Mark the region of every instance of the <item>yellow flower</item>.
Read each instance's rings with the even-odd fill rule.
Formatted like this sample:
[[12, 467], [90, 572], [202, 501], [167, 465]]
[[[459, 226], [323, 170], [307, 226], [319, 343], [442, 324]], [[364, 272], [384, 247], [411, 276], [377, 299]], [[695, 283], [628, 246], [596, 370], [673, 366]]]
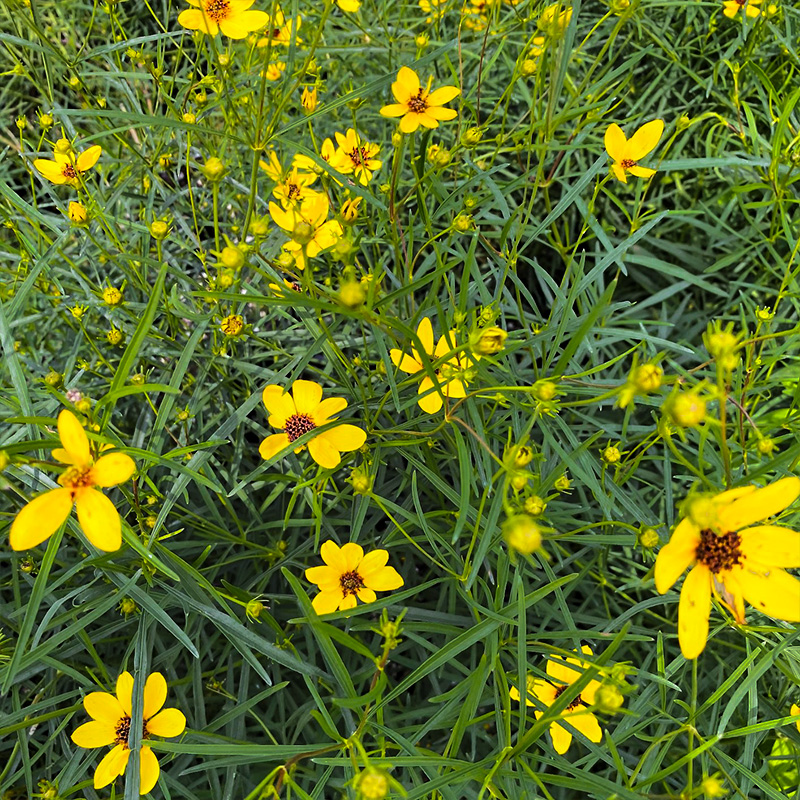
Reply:
[[621, 128], [615, 124], [610, 125], [605, 134], [604, 141], [607, 153], [614, 161], [611, 168], [615, 176], [623, 183], [627, 183], [626, 173], [630, 172], [634, 176], [648, 178], [655, 174], [656, 170], [639, 166], [638, 162], [647, 155], [656, 147], [664, 129], [664, 120], [657, 119], [645, 124], [639, 128], [628, 141]]
[[276, 81], [280, 79], [286, 67], [286, 63], [282, 61], [276, 61], [278, 62], [273, 62], [268, 65], [265, 73], [264, 73], [268, 81]]
[[354, 174], [361, 184], [365, 185], [371, 180], [374, 171], [380, 169], [382, 162], [375, 158], [380, 150], [379, 146], [362, 140], [359, 135], [354, 129], [350, 128], [345, 134], [335, 132], [335, 137], [339, 147], [336, 154], [336, 166], [339, 171], [345, 174]]
[[88, 221], [88, 212], [86, 208], [83, 204], [74, 201], [70, 201], [68, 209], [68, 216], [73, 225], [80, 226], [85, 225]]
[[[347, 402], [342, 398], [335, 397], [322, 399], [323, 388], [314, 381], [297, 380], [292, 384], [291, 395], [278, 385], [267, 385], [263, 391], [262, 398], [269, 415], [268, 424], [285, 432], [267, 437], [261, 444], [259, 452], [263, 459], [268, 460], [304, 434], [337, 419], [337, 415], [346, 408]], [[366, 432], [357, 426], [349, 424], [341, 424], [311, 438], [307, 445], [312, 459], [323, 468], [332, 469], [338, 466], [341, 460], [341, 452], [357, 451], [366, 441]]]
[[249, 10], [255, 0], [186, 0], [193, 8], [182, 11], [178, 17], [178, 23], [187, 29], [200, 31], [210, 35], [215, 35], [220, 31], [231, 39], [244, 39], [252, 32], [269, 24], [269, 16], [265, 11]]
[[427, 24], [431, 24], [435, 21], [443, 16], [445, 12], [445, 8], [446, 0], [419, 0], [418, 4], [421, 10], [426, 14], [428, 14], [425, 21]]
[[33, 165], [47, 180], [57, 185], [67, 184], [77, 188], [83, 173], [95, 166], [102, 152], [102, 148], [98, 145], [91, 146], [75, 158], [68, 140], [62, 139], [56, 145], [54, 149], [54, 160], [39, 159], [33, 160]]
[[[96, 768], [94, 778], [94, 789], [100, 789], [108, 785], [125, 772], [131, 752], [129, 748], [129, 735], [132, 713], [132, 694], [135, 680], [127, 670], [119, 676], [116, 683], [116, 696], [106, 692], [92, 692], [84, 697], [84, 708], [93, 720], [78, 727], [71, 735], [72, 741], [80, 747], [89, 749], [114, 745], [113, 749], [106, 754]], [[186, 727], [186, 718], [182, 712], [174, 708], [162, 709], [167, 693], [166, 679], [159, 672], [149, 674], [144, 687], [142, 741], [154, 736], [169, 738], [181, 735]], [[155, 786], [161, 771], [157, 759], [151, 748], [144, 744], [139, 749], [140, 769], [140, 795], [148, 794]]]
[[71, 411], [63, 409], [58, 416], [58, 432], [62, 447], [52, 450], [52, 457], [68, 467], [58, 480], [61, 488], [52, 489], [34, 498], [18, 513], [11, 526], [10, 543], [13, 550], [26, 550], [36, 546], [51, 536], [65, 522], [75, 504], [81, 528], [93, 545], [104, 551], [115, 551], [121, 546], [121, 519], [113, 503], [98, 489], [115, 486], [129, 480], [136, 469], [134, 461], [126, 454], [115, 452], [95, 459], [87, 436], [79, 421]]
[[460, 90], [453, 86], [445, 86], [431, 92], [432, 77], [428, 81], [427, 87], [423, 88], [416, 72], [405, 66], [398, 71], [397, 79], [392, 85], [392, 91], [397, 103], [384, 106], [380, 111], [381, 115], [388, 117], [401, 117], [399, 125], [401, 133], [412, 133], [421, 125], [428, 128], [437, 128], [440, 121], [455, 119], [457, 114], [456, 110], [442, 107], [460, 94]]
[[[536, 679], [529, 675], [526, 680], [526, 706], [536, 706], [531, 697], [547, 707], [551, 706], [564, 691], [581, 677], [581, 672], [586, 669], [587, 663], [584, 659], [570, 657], [565, 659], [554, 657], [548, 661], [546, 671], [550, 680]], [[595, 704], [595, 695], [601, 684], [592, 679], [561, 714], [561, 718], [595, 744], [602, 740], [602, 731], [594, 714], [589, 711], [587, 707]], [[553, 721], [549, 729], [556, 752], [560, 754], [566, 753], [572, 741], [572, 734], [560, 721]], [[520, 701], [520, 692], [517, 687], [511, 687], [510, 695], [513, 700]], [[592, 655], [592, 649], [584, 644], [581, 652], [586, 655]], [[537, 720], [547, 712], [537, 709], [534, 713]], [[569, 665], [579, 666], [580, 670], [574, 669]]]
[[[287, 23], [282, 9], [279, 7], [276, 11], [274, 16], [270, 22], [266, 35], [257, 41], [257, 47], [261, 48], [269, 46], [270, 42], [288, 47], [291, 43], [292, 37], [300, 29], [302, 19], [299, 15], [296, 20], [291, 20]], [[295, 42], [299, 45], [303, 41], [298, 37]]]
[[405, 585], [403, 579], [393, 567], [387, 566], [388, 552], [382, 549], [371, 551], [365, 555], [362, 547], [354, 543], [346, 543], [340, 548], [335, 542], [328, 540], [322, 544], [320, 554], [326, 565], [306, 569], [305, 576], [308, 581], [317, 585], [320, 590], [311, 603], [318, 615], [355, 608], [358, 599], [367, 604], [376, 601], [376, 591], [392, 591]]
[[[325, 138], [320, 149], [320, 158], [327, 163], [331, 164], [334, 168], [338, 170], [340, 166], [336, 163], [337, 157], [337, 152], [331, 138]], [[307, 156], [299, 154], [294, 157], [293, 164], [296, 168], [303, 170], [312, 171], [319, 173], [321, 171], [319, 166], [316, 161]]]
[[741, 9], [744, 9], [746, 16], [754, 18], [760, 15], [761, 10], [756, 7], [761, 4], [764, 0], [725, 0], [723, 3], [723, 14], [730, 19], [734, 18]]
[[[419, 395], [418, 404], [425, 413], [437, 413], [443, 406], [442, 394], [449, 398], [462, 398], [466, 396], [466, 380], [464, 372], [474, 364], [470, 358], [462, 354], [453, 354], [443, 363], [434, 366], [439, 391], [430, 391], [435, 388], [433, 381], [426, 372], [417, 391]], [[426, 317], [419, 323], [416, 333], [430, 361], [437, 361], [455, 349], [455, 334], [452, 330], [445, 336], [441, 336], [435, 347], [431, 319]], [[421, 357], [414, 348], [410, 356], [397, 349], [390, 349], [390, 356], [394, 365], [407, 374], [415, 374], [425, 369]]]
[[787, 477], [762, 488], [747, 486], [726, 491], [711, 498], [696, 498], [689, 508], [689, 514], [675, 528], [669, 542], [659, 552], [655, 566], [655, 581], [658, 592], [664, 594], [689, 566], [693, 566], [681, 589], [678, 617], [678, 634], [682, 653], [686, 659], [695, 659], [704, 649], [708, 633], [712, 591], [729, 607], [739, 624], [745, 621], [744, 600], [766, 615], [792, 622], [800, 622], [800, 582], [784, 569], [800, 567], [800, 532], [774, 525], [753, 525], [784, 510], [800, 496], [800, 478]]
[[542, 12], [537, 22], [537, 26], [547, 34], [554, 38], [558, 38], [564, 33], [570, 22], [572, 17], [573, 9], [569, 7], [562, 11], [560, 3], [555, 3], [546, 7]]
[[339, 222], [334, 220], [326, 221], [329, 210], [329, 200], [325, 194], [315, 193], [301, 204], [285, 209], [273, 202], [269, 204], [270, 215], [275, 223], [290, 235], [291, 240], [282, 246], [294, 256], [297, 267], [301, 270], [305, 268], [307, 259], [315, 257], [324, 250], [334, 245], [342, 235], [343, 230]]
[[270, 150], [267, 156], [267, 160], [259, 159], [259, 165], [267, 174], [269, 178], [277, 183], [283, 181], [286, 175], [286, 171], [283, 167], [275, 152]]
[[273, 190], [273, 195], [280, 200], [284, 207], [296, 204], [305, 200], [310, 197], [314, 196], [318, 193], [309, 187], [316, 181], [317, 177], [314, 173], [299, 173], [295, 167]]
[[336, 0], [337, 4], [342, 11], [349, 13], [355, 13], [359, 10], [361, 5], [360, 0]]
[[318, 96], [317, 87], [315, 86], [310, 89], [308, 87], [304, 88], [301, 97], [301, 105], [305, 113], [312, 114], [316, 108], [318, 103]]
[[228, 337], [236, 337], [244, 330], [244, 320], [242, 316], [237, 314], [233, 314], [226, 317], [221, 321], [220, 326], [221, 331]]

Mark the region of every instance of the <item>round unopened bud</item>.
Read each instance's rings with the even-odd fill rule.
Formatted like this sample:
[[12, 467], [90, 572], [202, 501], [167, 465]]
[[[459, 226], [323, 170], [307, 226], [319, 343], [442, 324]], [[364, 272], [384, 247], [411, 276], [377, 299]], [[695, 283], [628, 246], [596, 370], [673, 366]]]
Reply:
[[602, 451], [602, 459], [608, 464], [618, 463], [621, 458], [621, 453], [618, 447], [610, 445]]
[[538, 68], [538, 62], [533, 59], [524, 59], [520, 65], [520, 74], [524, 77], [531, 77], [537, 72]]
[[772, 453], [776, 448], [776, 444], [774, 440], [768, 437], [765, 437], [758, 440], [757, 445], [757, 449], [760, 454], [764, 455], [768, 455]]
[[196, 115], [191, 112], [185, 112], [182, 116], [182, 120], [184, 123], [192, 125], [196, 123]]
[[20, 562], [19, 566], [21, 571], [28, 574], [32, 573], [35, 567], [35, 563], [30, 557], [26, 556]]
[[356, 494], [365, 495], [369, 494], [371, 491], [373, 482], [371, 477], [365, 469], [360, 467], [358, 467], [352, 470], [349, 480]]
[[102, 296], [103, 300], [107, 305], [114, 306], [121, 304], [123, 299], [123, 294], [120, 289], [113, 287], [108, 287], [103, 290]]
[[282, 251], [275, 260], [277, 265], [282, 269], [286, 270], [290, 269], [294, 266], [295, 262], [295, 258], [290, 252], [286, 251]]
[[608, 683], [602, 683], [597, 689], [595, 695], [595, 704], [601, 712], [608, 714], [614, 714], [621, 708], [624, 702], [624, 696], [616, 685]]
[[169, 224], [161, 220], [156, 220], [149, 226], [150, 233], [153, 238], [160, 241], [166, 238], [169, 233]]
[[106, 336], [107, 342], [112, 346], [117, 346], [123, 342], [124, 336], [123, 332], [115, 327], [113, 327], [107, 331]]
[[220, 325], [220, 329], [226, 336], [235, 337], [242, 333], [244, 326], [244, 320], [242, 316], [237, 314], [232, 314], [223, 319]]
[[350, 308], [356, 308], [364, 303], [366, 297], [366, 293], [363, 286], [360, 281], [348, 281], [340, 286], [339, 293], [339, 299], [342, 304]]
[[705, 421], [707, 410], [707, 403], [694, 392], [679, 392], [671, 398], [667, 408], [670, 417], [674, 424], [681, 427], [695, 427]]
[[59, 387], [63, 381], [63, 375], [55, 370], [52, 370], [45, 375], [44, 382], [48, 385], [55, 388]]
[[701, 786], [703, 792], [707, 800], [718, 800], [728, 794], [728, 791], [722, 781], [716, 776], [716, 775], [707, 777], [702, 781]]
[[481, 329], [478, 329], [471, 338], [471, 348], [474, 354], [479, 355], [495, 355], [501, 351], [507, 338], [507, 333], [502, 329], [496, 326], [493, 326]]
[[630, 0], [611, 0], [610, 7], [613, 12], [618, 15], [628, 9], [630, 5]]
[[541, 545], [542, 539], [541, 530], [533, 518], [526, 514], [519, 514], [508, 518], [502, 526], [503, 535], [508, 545], [516, 551], [526, 555], [535, 552]]
[[201, 168], [201, 170], [209, 181], [215, 182], [221, 180], [226, 170], [224, 163], [217, 157], [210, 157]]
[[536, 495], [532, 495], [526, 499], [523, 505], [525, 512], [533, 516], [540, 516], [546, 508], [546, 502], [540, 497]]
[[47, 128], [51, 127], [54, 123], [54, 118], [49, 114], [45, 113], [40, 115], [39, 119], [39, 123], [43, 128]]
[[296, 242], [302, 245], [305, 245], [312, 241], [315, 235], [315, 228], [309, 223], [303, 220], [301, 220], [295, 224], [292, 233], [292, 239]]
[[513, 463], [516, 468], [523, 468], [529, 464], [533, 459], [534, 454], [531, 448], [526, 446], [520, 446], [515, 449]]
[[218, 63], [221, 67], [226, 68], [230, 65], [231, 61], [230, 55], [226, 53], [222, 53], [218, 55]]
[[645, 364], [636, 368], [631, 379], [638, 392], [646, 393], [653, 392], [660, 388], [663, 376], [663, 370], [655, 364]]
[[552, 401], [556, 397], [557, 391], [557, 384], [548, 380], [540, 380], [535, 383], [532, 388], [533, 395], [538, 400], [544, 402]]
[[261, 237], [267, 234], [269, 226], [268, 221], [266, 217], [255, 217], [251, 220], [250, 227], [250, 231], [254, 236]]
[[89, 413], [91, 409], [92, 404], [90, 398], [83, 397], [75, 403], [75, 407], [78, 412], [85, 415]]
[[239, 270], [245, 263], [245, 255], [239, 247], [235, 246], [225, 246], [220, 253], [220, 262], [226, 267], [233, 270]]
[[418, 50], [424, 50], [428, 46], [429, 42], [429, 37], [424, 33], [419, 33], [415, 38], [415, 44]]
[[399, 148], [403, 141], [403, 137], [401, 133], [396, 131], [392, 134], [391, 141], [392, 145], [395, 149]]
[[679, 132], [687, 129], [691, 125], [692, 121], [690, 117], [686, 114], [682, 114], [676, 122], [676, 127]]
[[453, 222], [453, 229], [460, 233], [465, 233], [471, 230], [474, 226], [472, 215], [465, 213], [459, 213], [455, 218]]
[[74, 151], [71, 143], [69, 139], [63, 138], [59, 138], [56, 142], [54, 146], [54, 153], [64, 155], [68, 154]]
[[462, 135], [461, 140], [462, 145], [467, 148], [471, 148], [477, 146], [480, 142], [482, 138], [482, 132], [480, 128], [476, 127], [468, 128]]
[[130, 381], [133, 385], [144, 385], [146, 381], [146, 376], [141, 373], [137, 373], [131, 376]]
[[657, 531], [651, 527], [645, 527], [639, 532], [638, 541], [639, 545], [645, 549], [651, 550], [657, 547], [660, 542], [660, 537]]
[[452, 161], [452, 153], [447, 149], [439, 147], [431, 159], [429, 155], [429, 157], [433, 165], [437, 169], [445, 169]]
[[123, 597], [119, 604], [119, 608], [121, 613], [127, 616], [134, 613], [138, 610], [138, 606], [133, 599], [128, 597]]
[[523, 490], [527, 485], [531, 477], [530, 473], [522, 471], [517, 471], [512, 474], [510, 481], [513, 488], [517, 491]]
[[389, 780], [387, 775], [384, 771], [371, 767], [367, 767], [361, 774], [358, 779], [357, 790], [360, 796], [365, 800], [384, 800], [389, 792]]

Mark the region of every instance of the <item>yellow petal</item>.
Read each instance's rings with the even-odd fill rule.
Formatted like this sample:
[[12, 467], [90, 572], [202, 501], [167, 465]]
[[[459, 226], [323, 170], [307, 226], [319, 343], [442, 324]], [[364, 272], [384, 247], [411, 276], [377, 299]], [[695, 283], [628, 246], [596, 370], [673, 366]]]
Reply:
[[317, 439], [323, 439], [329, 443], [333, 448], [340, 452], [349, 452], [357, 450], [365, 443], [367, 434], [364, 430], [354, 425], [348, 424], [341, 424], [321, 434]]
[[[408, 67], [404, 66], [398, 71], [396, 81], [393, 85], [393, 92], [396, 85], [399, 91], [406, 97], [417, 94], [420, 88], [420, 81], [416, 72]], [[400, 103], [405, 101], [395, 92], [395, 96]]]
[[[406, 114], [408, 110], [407, 104], [390, 104], [382, 107], [380, 110], [380, 114], [385, 117], [400, 117]], [[46, 163], [53, 163], [51, 162], [43, 162]]]
[[620, 162], [625, 156], [625, 149], [627, 144], [627, 140], [623, 131], [617, 124], [611, 124], [606, 130], [604, 137], [604, 143], [606, 151], [611, 158], [616, 162]]
[[31, 549], [47, 539], [62, 525], [67, 518], [72, 508], [73, 502], [70, 490], [63, 488], [57, 488], [46, 492], [36, 497], [20, 510], [12, 524], [10, 534], [10, 546], [15, 551]]
[[620, 163], [614, 163], [611, 167], [612, 172], [618, 180], [624, 183], [627, 183], [626, 171], [621, 165]]
[[427, 98], [429, 105], [436, 106], [441, 106], [451, 101], [460, 94], [460, 89], [453, 86], [444, 86], [430, 93]]
[[336, 611], [342, 598], [342, 593], [340, 592], [320, 592], [312, 599], [312, 606], [318, 615], [328, 614]]
[[159, 710], [163, 707], [167, 694], [167, 686], [166, 681], [162, 674], [158, 672], [154, 672], [149, 675], [146, 681], [144, 689], [143, 708], [143, 719], [148, 720], [156, 715]]
[[323, 392], [321, 385], [313, 381], [301, 380], [296, 380], [292, 385], [292, 392], [294, 399], [294, 403], [298, 414], [305, 414], [312, 415], [321, 401]]
[[180, 710], [173, 708], [168, 708], [163, 710], [147, 721], [146, 725], [148, 732], [152, 735], [168, 738], [179, 736], [183, 733], [186, 727], [186, 719], [184, 714]]
[[[567, 659], [565, 663], [559, 656], [548, 660], [546, 671], [549, 676], [559, 683], [568, 685], [576, 681], [580, 677], [586, 662], [577, 661], [576, 659]], [[577, 663], [580, 669], [575, 669], [568, 665]]]
[[418, 391], [419, 396], [418, 400], [418, 404], [421, 409], [427, 413], [436, 413], [443, 407], [443, 400], [438, 390], [431, 391], [429, 394], [424, 394], [435, 387], [430, 378], [426, 376], [421, 382]]
[[136, 465], [131, 457], [123, 453], [115, 452], [101, 457], [92, 467], [91, 476], [93, 485], [100, 487], [111, 487], [125, 482], [130, 479], [136, 470]]
[[550, 726], [549, 730], [553, 741], [553, 746], [557, 753], [561, 755], [565, 754], [568, 750], [572, 740], [572, 734], [564, 727], [558, 723], [554, 722]]
[[73, 464], [82, 465], [88, 465], [91, 461], [91, 456], [89, 440], [83, 427], [71, 411], [65, 409], [60, 412], [58, 419], [58, 431], [62, 446], [70, 455]]
[[800, 532], [785, 527], [768, 525], [751, 527], [740, 532], [741, 541], [740, 548], [745, 557], [764, 565], [785, 568], [800, 568]]
[[642, 178], [647, 179], [653, 176], [657, 171], [654, 169], [647, 168], [637, 165], [629, 168], [629, 172], [634, 176]]
[[411, 133], [417, 130], [421, 122], [421, 115], [417, 113], [407, 113], [400, 119], [399, 126], [400, 131], [404, 133]]
[[365, 579], [373, 573], [378, 571], [384, 568], [388, 562], [389, 554], [385, 549], [376, 549], [366, 554], [359, 565], [359, 574]]
[[297, 412], [294, 401], [290, 393], [284, 391], [283, 387], [276, 385], [267, 385], [262, 392], [262, 400], [266, 408], [270, 415], [268, 424], [281, 429], [285, 427], [286, 420]]
[[71, 455], [65, 449], [61, 448], [56, 448], [51, 451], [51, 456], [56, 460], [64, 464], [73, 465], [73, 461]]
[[317, 566], [305, 569], [305, 576], [308, 581], [315, 584], [321, 588], [325, 587], [332, 590], [339, 585], [339, 578], [341, 573], [328, 566]]
[[94, 776], [94, 788], [99, 789], [103, 788], [113, 782], [118, 776], [123, 774], [127, 765], [130, 754], [130, 750], [118, 743], [112, 750], [107, 753], [97, 766]]
[[568, 715], [567, 722], [575, 728], [593, 743], [599, 743], [602, 739], [603, 734], [597, 719], [592, 713], [576, 709], [576, 711]]
[[346, 561], [341, 552], [341, 548], [332, 540], [328, 540], [321, 545], [320, 554], [325, 564], [332, 568], [340, 575], [347, 571]]
[[736, 500], [719, 511], [719, 522], [721, 531], [737, 531], [745, 527], [766, 519], [784, 510], [795, 501], [800, 494], [800, 478], [794, 477], [786, 477]]
[[372, 572], [367, 575], [362, 575], [365, 585], [369, 588], [376, 591], [390, 591], [403, 587], [404, 583], [402, 576], [392, 567], [386, 566], [376, 572]]
[[99, 145], [95, 145], [82, 152], [78, 157], [76, 163], [76, 167], [79, 172], [83, 172], [95, 166], [102, 153], [102, 149]]
[[343, 545], [340, 550], [340, 556], [344, 564], [344, 572], [350, 572], [356, 570], [364, 556], [364, 552], [362, 547], [356, 543], [348, 542]]
[[339, 610], [346, 610], [354, 608], [357, 606], [357, 599], [356, 595], [350, 594], [343, 596], [339, 603]]
[[790, 622], [800, 622], [800, 581], [785, 571], [777, 568], [756, 570], [749, 563], [737, 575], [745, 598], [750, 605], [767, 615]]
[[178, 23], [183, 27], [192, 30], [198, 30], [210, 35], [215, 35], [219, 30], [218, 24], [208, 17], [199, 9], [188, 9], [181, 12], [178, 17]]
[[347, 407], [347, 402], [344, 398], [336, 397], [332, 397], [323, 399], [316, 408], [312, 414], [312, 419], [317, 426], [323, 426]]
[[422, 369], [422, 364], [410, 355], [404, 353], [398, 349], [390, 349], [390, 357], [394, 365], [407, 374], [414, 374]]
[[150, 747], [144, 746], [140, 750], [140, 782], [139, 791], [140, 795], [145, 795], [152, 791], [156, 784], [160, 773], [160, 769], [157, 758]]
[[[438, 121], [430, 112], [434, 109], [428, 109], [427, 111], [418, 115], [418, 123], [424, 127], [431, 129], [438, 127]], [[451, 109], [441, 108], [438, 110], [439, 114], [445, 114], [449, 112], [456, 116], [457, 112]]]
[[446, 396], [452, 398], [464, 398], [466, 395], [466, 391], [463, 382], [457, 379], [453, 379], [445, 383], [442, 388]]
[[548, 681], [540, 679], [535, 679], [532, 686], [527, 689], [541, 704], [549, 707], [555, 701], [557, 688], [553, 684]]
[[639, 128], [627, 143], [627, 148], [624, 156], [634, 161], [638, 161], [652, 151], [657, 145], [663, 133], [664, 127], [664, 121], [660, 119], [656, 119], [649, 122]]
[[272, 435], [263, 440], [259, 448], [259, 453], [263, 460], [267, 460], [271, 459], [290, 444], [288, 435], [284, 433]]
[[63, 169], [61, 165], [53, 161], [42, 159], [36, 159], [33, 163], [34, 167], [39, 171], [41, 175], [54, 184], [61, 185], [67, 183], [68, 178], [63, 173]]
[[84, 697], [83, 703], [86, 711], [93, 720], [114, 725], [126, 714], [119, 700], [112, 694], [105, 692], [92, 692]]
[[361, 602], [366, 603], [371, 603], [376, 601], [377, 596], [373, 590], [369, 588], [362, 588], [357, 591], [357, 597]]
[[116, 724], [107, 722], [91, 721], [79, 726], [71, 735], [71, 739], [77, 746], [88, 749], [107, 746], [115, 742], [116, 738]]
[[695, 547], [688, 547], [680, 548], [674, 545], [669, 544], [662, 547], [656, 559], [655, 570], [655, 582], [657, 590], [660, 594], [665, 594], [675, 582], [692, 563], [695, 558]]
[[680, 647], [685, 658], [689, 660], [696, 658], [701, 653], [705, 646], [708, 634], [710, 609], [711, 605], [711, 575], [709, 569], [701, 563], [694, 567], [685, 580], [680, 594], [678, 630]]
[[109, 552], [117, 550], [121, 545], [122, 541], [120, 516], [114, 505], [102, 492], [92, 489], [82, 489], [76, 496], [76, 509], [80, 525], [85, 535], [96, 548]]
[[127, 670], [118, 676], [115, 689], [116, 695], [126, 715], [131, 717], [132, 709], [133, 676]]
[[324, 436], [317, 436], [309, 441], [308, 446], [309, 453], [311, 457], [317, 464], [325, 469], [334, 469], [341, 463], [341, 457], [339, 452]]

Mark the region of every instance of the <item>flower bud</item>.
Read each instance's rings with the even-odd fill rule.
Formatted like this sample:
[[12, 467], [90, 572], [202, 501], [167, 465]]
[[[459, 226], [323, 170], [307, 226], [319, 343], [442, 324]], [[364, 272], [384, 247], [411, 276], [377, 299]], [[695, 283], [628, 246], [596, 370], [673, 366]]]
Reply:
[[776, 448], [776, 444], [772, 438], [765, 437], [758, 440], [757, 444], [757, 448], [758, 452], [762, 455], [770, 455]]
[[359, 214], [359, 208], [362, 198], [360, 197], [355, 197], [347, 200], [342, 205], [340, 213], [342, 220], [345, 224], [352, 225], [357, 221]]
[[165, 239], [169, 233], [169, 227], [168, 223], [162, 220], [156, 220], [150, 224], [149, 229], [151, 236], [158, 241], [161, 241]]
[[88, 211], [84, 205], [75, 201], [70, 201], [68, 209], [68, 215], [71, 222], [74, 226], [85, 226], [88, 221]]
[[125, 597], [120, 600], [119, 607], [120, 612], [126, 616], [134, 613], [139, 609], [133, 598]]
[[401, 133], [395, 130], [391, 137], [391, 141], [392, 145], [395, 149], [399, 148], [403, 141], [403, 137]]
[[258, 621], [265, 607], [263, 603], [258, 598], [254, 598], [246, 603], [246, 616], [253, 621]]
[[360, 281], [347, 281], [340, 286], [339, 293], [339, 299], [341, 303], [349, 308], [356, 308], [363, 304], [366, 298], [366, 293]]
[[570, 491], [572, 484], [570, 478], [566, 475], [561, 475], [556, 479], [554, 483], [554, 487], [558, 492], [563, 493]]
[[389, 779], [387, 774], [382, 770], [377, 769], [373, 767], [368, 767], [359, 775], [357, 783], [357, 790], [360, 796], [364, 800], [384, 800], [389, 792]]
[[90, 399], [86, 397], [83, 397], [75, 403], [75, 407], [78, 412], [87, 416], [91, 410], [92, 403]]
[[542, 539], [541, 530], [533, 518], [526, 514], [520, 514], [507, 518], [502, 527], [503, 535], [508, 545], [516, 551], [526, 555], [533, 553], [541, 546]]
[[232, 270], [239, 270], [245, 263], [245, 255], [239, 246], [225, 246], [220, 253], [220, 262], [225, 267]]
[[470, 343], [473, 353], [477, 355], [495, 355], [501, 351], [507, 338], [507, 333], [502, 329], [495, 326], [485, 328], [476, 330], [472, 335]]
[[726, 789], [724, 784], [717, 775], [707, 777], [702, 781], [701, 786], [703, 792], [707, 800], [718, 800], [728, 794], [728, 790]]
[[312, 241], [316, 232], [314, 227], [309, 223], [301, 219], [295, 225], [293, 229], [291, 238], [300, 245], [305, 245]]
[[557, 391], [557, 384], [548, 380], [539, 380], [532, 386], [532, 393], [537, 400], [544, 402], [552, 401], [556, 397]]
[[58, 388], [62, 384], [63, 380], [63, 375], [55, 370], [51, 370], [44, 378], [44, 382], [49, 386], [54, 388]]
[[601, 458], [608, 464], [614, 464], [620, 461], [621, 457], [621, 452], [617, 446], [609, 445], [602, 451]]
[[657, 531], [651, 527], [643, 527], [638, 536], [638, 542], [641, 547], [648, 550], [652, 550], [658, 546], [660, 542], [660, 537]]
[[525, 512], [535, 517], [544, 513], [547, 504], [542, 498], [536, 495], [532, 495], [526, 499], [523, 505]]
[[42, 127], [46, 129], [51, 127], [54, 123], [54, 119], [51, 114], [44, 113], [39, 116], [39, 123]]
[[59, 138], [56, 142], [54, 146], [54, 153], [62, 155], [66, 155], [73, 152], [73, 148], [71, 143], [69, 139], [63, 138]]
[[301, 105], [304, 113], [309, 114], [313, 113], [317, 107], [318, 103], [318, 98], [317, 89], [316, 86], [310, 89], [306, 88], [304, 89], [301, 96]]
[[531, 477], [530, 473], [523, 471], [518, 471], [511, 474], [510, 482], [515, 491], [522, 491], [527, 485]]
[[707, 410], [707, 402], [699, 397], [695, 391], [680, 391], [671, 397], [666, 406], [667, 413], [674, 424], [680, 427], [695, 427], [705, 421]]
[[196, 123], [196, 117], [194, 113], [189, 112], [185, 112], [182, 116], [182, 120], [184, 123], [192, 125]]
[[123, 294], [120, 289], [113, 287], [108, 287], [103, 290], [102, 296], [103, 300], [107, 305], [112, 306], [120, 305], [123, 300]]
[[461, 138], [461, 143], [464, 147], [469, 148], [477, 146], [480, 142], [482, 138], [482, 132], [480, 128], [476, 127], [472, 127], [465, 131]]
[[106, 336], [107, 342], [112, 346], [117, 346], [121, 344], [124, 338], [123, 332], [115, 327], [113, 327], [107, 331]]
[[226, 170], [224, 163], [218, 157], [210, 157], [200, 169], [209, 181], [214, 182], [221, 180]]
[[352, 486], [355, 493], [361, 495], [367, 495], [372, 491], [373, 480], [366, 469], [362, 467], [355, 467], [352, 471], [348, 479]]
[[624, 696], [616, 685], [609, 683], [602, 683], [597, 689], [595, 695], [595, 704], [599, 711], [609, 714], [614, 714], [621, 708], [624, 702]]
[[461, 212], [456, 216], [453, 222], [453, 229], [460, 233], [465, 233], [471, 230], [474, 225], [472, 216], [469, 214]]
[[520, 74], [524, 77], [530, 77], [534, 75], [538, 69], [538, 62], [533, 59], [524, 59], [520, 65]]
[[533, 460], [534, 454], [531, 448], [526, 446], [519, 446], [514, 448], [513, 449], [513, 463], [516, 468], [524, 468]]

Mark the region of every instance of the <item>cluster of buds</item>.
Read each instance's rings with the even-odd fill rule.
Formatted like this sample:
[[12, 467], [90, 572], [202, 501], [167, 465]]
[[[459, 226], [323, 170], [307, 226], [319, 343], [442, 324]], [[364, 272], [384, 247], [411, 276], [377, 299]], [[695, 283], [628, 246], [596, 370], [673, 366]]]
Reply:
[[704, 345], [723, 375], [729, 375], [739, 363], [740, 358], [738, 353], [739, 343], [742, 334], [733, 334], [733, 322], [728, 323], [724, 328], [719, 320], [709, 323], [703, 338]]

